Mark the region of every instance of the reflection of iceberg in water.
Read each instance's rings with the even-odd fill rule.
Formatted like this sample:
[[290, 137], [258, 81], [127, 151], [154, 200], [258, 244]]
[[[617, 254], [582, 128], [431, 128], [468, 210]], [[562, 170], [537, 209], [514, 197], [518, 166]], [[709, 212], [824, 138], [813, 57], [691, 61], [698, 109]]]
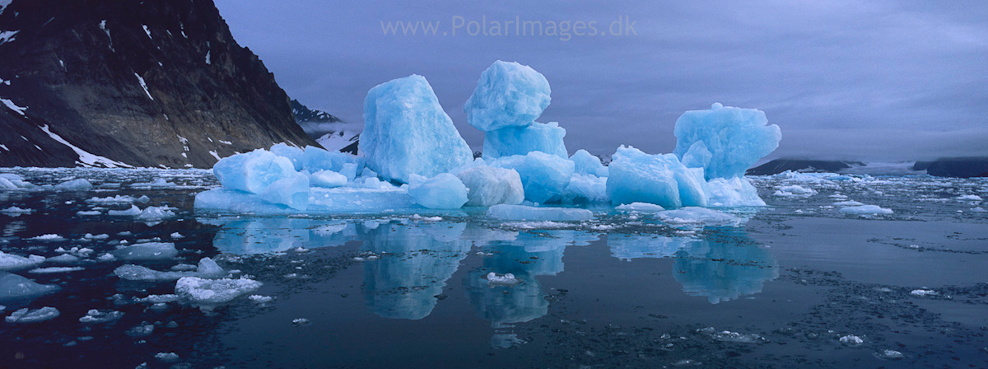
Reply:
[[692, 296], [706, 296], [711, 303], [733, 300], [745, 295], [749, 295], [761, 292], [764, 282], [778, 277], [778, 267], [775, 259], [768, 251], [755, 245], [742, 231], [726, 231], [728, 233], [702, 239], [670, 237], [645, 234], [609, 234], [607, 240], [612, 256], [622, 260], [675, 257], [673, 277], [683, 285], [683, 291]]
[[683, 291], [690, 295], [708, 297], [709, 302], [714, 304], [761, 292], [765, 281], [773, 280], [779, 276], [777, 261], [768, 251], [748, 241], [745, 235], [727, 242], [707, 241], [693, 243], [678, 252], [674, 267], [674, 278], [683, 285]]
[[300, 247], [310, 248], [341, 245], [348, 241], [355, 240], [360, 233], [356, 223], [337, 220], [300, 219], [286, 218], [248, 218], [246, 219], [198, 219], [199, 222], [221, 226], [214, 238], [213, 244], [220, 252], [236, 254], [253, 254], [277, 252], [284, 251]]
[[[597, 236], [580, 231], [561, 231], [529, 232], [519, 234], [515, 240], [490, 242], [484, 250], [491, 254], [484, 259], [483, 267], [469, 272], [463, 282], [469, 300], [481, 318], [491, 321], [495, 332], [491, 340], [492, 348], [507, 348], [525, 343], [512, 332], [512, 324], [534, 320], [547, 314], [549, 305], [540, 283], [535, 277], [541, 275], [555, 275], [563, 271], [563, 252], [567, 246], [584, 246], [598, 239]], [[489, 283], [485, 276], [491, 272], [501, 274], [512, 273], [521, 283], [513, 285], [497, 285]]]
[[429, 315], [437, 303], [436, 295], [441, 294], [446, 281], [451, 277], [471, 247], [470, 241], [461, 241], [460, 236], [466, 227], [464, 223], [447, 223], [441, 222], [409, 225], [391, 224], [381, 225], [368, 233], [361, 250], [378, 254], [387, 253], [378, 260], [364, 262], [364, 292], [367, 305], [375, 313], [385, 318], [418, 320]]

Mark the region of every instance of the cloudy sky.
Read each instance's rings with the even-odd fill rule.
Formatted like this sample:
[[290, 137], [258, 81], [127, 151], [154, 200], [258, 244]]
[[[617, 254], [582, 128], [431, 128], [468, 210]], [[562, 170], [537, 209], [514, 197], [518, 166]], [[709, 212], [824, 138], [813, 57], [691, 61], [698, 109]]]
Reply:
[[[731, 1], [511, 1], [409, 1], [405, 2], [300, 0], [215, 0], [238, 42], [257, 53], [289, 95], [314, 108], [325, 110], [351, 122], [361, 123], [363, 100], [370, 87], [415, 73], [425, 76], [466, 141], [479, 150], [484, 135], [466, 123], [463, 105], [473, 90], [481, 72], [497, 59], [527, 64], [546, 76], [552, 88], [552, 102], [538, 121], [556, 121], [567, 130], [566, 142], [570, 152], [583, 147], [596, 154], [611, 154], [619, 144], [629, 144], [651, 153], [671, 152], [675, 144], [673, 125], [683, 111], [708, 108], [713, 103], [761, 109], [784, 132], [780, 147], [771, 157], [793, 157], [877, 160], [915, 160], [945, 156], [988, 155], [988, 6], [979, 1]], [[435, 25], [429, 34], [384, 30], [399, 21]], [[542, 35], [516, 28], [517, 22], [542, 22]]]

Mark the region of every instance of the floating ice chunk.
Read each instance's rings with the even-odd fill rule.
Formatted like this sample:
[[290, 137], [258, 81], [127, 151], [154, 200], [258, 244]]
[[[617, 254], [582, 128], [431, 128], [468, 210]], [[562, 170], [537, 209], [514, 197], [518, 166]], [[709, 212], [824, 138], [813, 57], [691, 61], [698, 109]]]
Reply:
[[526, 126], [539, 117], [550, 102], [550, 87], [545, 77], [530, 67], [514, 62], [506, 62], [498, 60], [482, 73], [474, 91], [464, 106], [469, 124], [485, 132], [511, 126]]
[[87, 203], [102, 205], [122, 205], [131, 204], [136, 201], [133, 196], [123, 195], [116, 195], [112, 197], [106, 197], [102, 198], [98, 197], [94, 197], [86, 200]]
[[901, 352], [893, 350], [887, 349], [886, 349], [875, 352], [873, 355], [877, 358], [887, 360], [900, 360], [904, 358], [904, 356]]
[[118, 259], [130, 261], [135, 260], [162, 260], [171, 259], [177, 256], [178, 252], [173, 243], [153, 242], [148, 242], [125, 247], [112, 251], [113, 256]]
[[836, 202], [832, 205], [837, 206], [860, 206], [864, 205], [863, 203], [856, 201], [850, 200], [846, 200], [848, 201], [844, 201]]
[[0, 271], [7, 270], [15, 270], [32, 268], [44, 262], [46, 258], [36, 255], [30, 255], [29, 258], [11, 254], [7, 254], [1, 251], [0, 252]]
[[63, 241], [67, 240], [65, 238], [57, 234], [42, 234], [44, 235], [34, 236], [36, 237], [31, 237], [30, 240], [41, 241], [52, 241], [54, 242]]
[[892, 214], [893, 210], [885, 208], [875, 205], [861, 205], [859, 206], [854, 206], [842, 207], [839, 211], [846, 214], [867, 215], [875, 215]]
[[569, 182], [575, 170], [575, 166], [571, 160], [537, 151], [533, 151], [524, 156], [517, 155], [499, 158], [493, 161], [492, 166], [514, 169], [520, 176], [524, 190], [525, 198], [536, 203], [543, 203], [561, 199], [562, 194]]
[[125, 332], [128, 336], [138, 338], [146, 337], [151, 335], [155, 329], [154, 325], [147, 322], [142, 322], [141, 324], [130, 329]]
[[210, 258], [207, 257], [200, 260], [198, 267], [192, 266], [195, 271], [170, 271], [166, 272], [158, 271], [142, 266], [127, 264], [115, 269], [113, 273], [123, 280], [145, 281], [159, 281], [176, 280], [185, 277], [193, 276], [203, 278], [221, 278], [227, 276], [228, 272], [220, 267]]
[[599, 158], [591, 154], [587, 150], [579, 149], [569, 159], [575, 163], [575, 173], [593, 175], [599, 177], [608, 177], [608, 168], [602, 164]]
[[45, 285], [39, 284], [21, 276], [4, 272], [0, 272], [0, 300], [8, 300], [35, 297], [53, 293], [61, 289], [56, 285]]
[[797, 185], [787, 185], [778, 187], [776, 192], [773, 194], [774, 196], [789, 197], [807, 197], [817, 193], [815, 190]]
[[607, 192], [613, 204], [625, 204], [635, 202], [653, 203], [668, 208], [678, 208], [684, 206], [707, 206], [707, 199], [703, 190], [702, 179], [698, 180], [694, 172], [687, 168], [672, 154], [650, 155], [632, 147], [622, 146], [617, 149], [609, 168], [609, 176], [606, 183]]
[[936, 291], [932, 290], [922, 289], [917, 289], [910, 292], [911, 295], [923, 297], [926, 296], [932, 296], [937, 295]]
[[763, 343], [768, 341], [759, 335], [755, 334], [744, 334], [737, 332], [724, 331], [714, 333], [710, 336], [715, 340], [724, 342], [747, 343]]
[[499, 204], [517, 205], [523, 201], [525, 196], [523, 185], [518, 172], [512, 169], [483, 166], [478, 166], [456, 173], [458, 177], [468, 189], [468, 200], [465, 205], [487, 207]]
[[87, 191], [92, 190], [93, 186], [88, 180], [84, 179], [75, 179], [58, 184], [54, 186], [54, 190], [59, 191]]
[[102, 212], [101, 211], [97, 211], [93, 210], [95, 211], [78, 211], [76, 214], [79, 216], [94, 216], [102, 214]]
[[135, 298], [134, 301], [141, 303], [156, 304], [160, 304], [180, 301], [181, 297], [175, 294], [164, 294], [160, 295], [149, 295], [145, 297], [141, 298]]
[[252, 301], [260, 304], [269, 303], [273, 301], [273, 297], [260, 295], [251, 295], [247, 298]]
[[33, 269], [28, 271], [28, 273], [35, 274], [45, 274], [64, 273], [85, 270], [81, 267], [47, 267], [45, 268], [39, 268]]
[[178, 186], [174, 183], [170, 182], [163, 178], [156, 178], [151, 182], [138, 182], [130, 184], [131, 188], [152, 189], [150, 188], [159, 189], [174, 188]]
[[696, 224], [719, 225], [735, 224], [740, 221], [737, 217], [723, 212], [711, 209], [696, 207], [686, 207], [675, 210], [669, 210], [658, 213], [659, 218], [665, 223], [678, 225], [683, 224]]
[[532, 207], [528, 206], [500, 204], [490, 207], [487, 212], [488, 217], [506, 220], [525, 220], [548, 221], [584, 221], [593, 219], [593, 215], [591, 211], [584, 209], [545, 207]]
[[180, 359], [179, 355], [175, 353], [167, 353], [161, 352], [163, 353], [159, 353], [155, 354], [155, 358], [165, 363], [174, 363], [179, 361]]
[[530, 125], [524, 126], [513, 126], [485, 132], [483, 147], [483, 157], [489, 159], [493, 159], [505, 156], [520, 155], [525, 155], [533, 151], [539, 151], [564, 158], [569, 158], [564, 141], [566, 130], [558, 126], [557, 122], [544, 123], [534, 122]]
[[987, 210], [981, 207], [975, 207], [970, 210], [970, 211], [976, 213], [985, 213], [986, 211]]
[[14, 217], [26, 214], [30, 214], [35, 211], [31, 209], [25, 209], [13, 206], [0, 210], [0, 213], [10, 216]]
[[366, 160], [366, 166], [376, 172], [384, 179], [408, 183], [411, 173], [431, 177], [472, 162], [472, 152], [440, 105], [431, 87], [423, 76], [414, 75], [387, 82], [372, 88], [365, 99], [364, 110], [365, 127], [360, 137], [359, 148]]
[[132, 205], [129, 209], [125, 210], [109, 210], [107, 215], [114, 216], [136, 216], [141, 214], [141, 209], [136, 206], [137, 205]]
[[333, 188], [345, 186], [347, 183], [348, 177], [336, 172], [328, 170], [323, 170], [311, 174], [309, 178], [310, 185], [313, 186], [327, 188]]
[[840, 343], [848, 346], [855, 347], [862, 345], [864, 343], [863, 339], [855, 335], [846, 335], [839, 338]]
[[290, 146], [284, 143], [279, 143], [272, 146], [269, 151], [274, 154], [283, 157], [288, 158], [297, 172], [303, 169], [303, 150], [299, 148]]
[[25, 308], [15, 311], [5, 318], [6, 322], [19, 324], [24, 323], [35, 323], [53, 319], [59, 316], [60, 312], [54, 307], [44, 307], [39, 309], [33, 310]]
[[73, 264], [79, 262], [80, 258], [76, 256], [68, 254], [64, 254], [57, 256], [48, 258], [44, 261], [57, 264]]
[[428, 179], [414, 174], [411, 177], [408, 192], [411, 197], [413, 202], [430, 209], [458, 209], [464, 205], [468, 200], [468, 189], [458, 177], [452, 174], [444, 173]]
[[511, 273], [500, 275], [494, 272], [490, 272], [485, 276], [491, 285], [514, 285], [522, 282]]
[[306, 318], [296, 318], [292, 320], [292, 323], [296, 325], [303, 326], [311, 324], [310, 320]]
[[175, 290], [178, 295], [197, 304], [221, 304], [232, 300], [241, 295], [255, 291], [263, 285], [262, 283], [254, 280], [244, 278], [236, 279], [206, 279], [195, 277], [184, 277], [178, 280]]
[[967, 194], [969, 195], [965, 195], [957, 197], [956, 196], [956, 200], [961, 201], [966, 201], [979, 202], [983, 200], [980, 196], [971, 194]]
[[293, 173], [270, 184], [265, 191], [261, 194], [261, 198], [266, 201], [271, 203], [285, 205], [293, 209], [304, 211], [307, 209], [309, 200], [309, 176], [302, 173]]
[[[677, 120], [674, 130], [677, 142], [674, 154], [681, 159], [689, 159], [691, 164], [706, 162], [704, 173], [706, 179], [740, 177], [753, 164], [776, 149], [781, 138], [781, 131], [777, 125], [768, 125], [764, 112], [756, 109], [744, 109], [724, 106], [716, 102], [710, 110], [687, 111]], [[694, 148], [694, 144], [703, 141], [702, 152], [699, 147]], [[709, 152], [711, 158], [703, 160], [706, 155], [703, 151]], [[684, 156], [693, 148], [690, 158]]]
[[236, 154], [219, 160], [213, 167], [213, 172], [221, 184], [226, 188], [239, 190], [254, 193], [262, 193], [273, 183], [281, 179], [286, 178], [297, 173], [294, 166], [288, 158], [282, 157], [261, 149], [245, 153]]
[[143, 221], [157, 221], [170, 218], [176, 217], [176, 214], [170, 209], [166, 207], [161, 207], [149, 206], [135, 216], [135, 220], [136, 219]]
[[607, 177], [598, 177], [594, 175], [574, 173], [569, 182], [565, 188], [562, 196], [565, 202], [598, 202], [605, 203], [609, 201], [606, 188]]
[[635, 202], [633, 203], [620, 205], [615, 208], [617, 210], [626, 211], [649, 212], [660, 212], [666, 210], [661, 206], [657, 205], [648, 203]]
[[180, 239], [185, 237], [181, 234], [177, 232], [172, 232], [174, 233], [170, 234], [170, 238], [175, 239]]
[[766, 204], [759, 196], [756, 188], [750, 182], [747, 178], [741, 177], [735, 177], [733, 178], [715, 178], [708, 181], [705, 187], [708, 201], [708, 206], [728, 207], [745, 206], [765, 206]]
[[110, 310], [105, 310], [91, 309], [86, 313], [88, 314], [78, 319], [81, 323], [107, 323], [115, 321], [120, 319], [124, 314], [123, 312]]

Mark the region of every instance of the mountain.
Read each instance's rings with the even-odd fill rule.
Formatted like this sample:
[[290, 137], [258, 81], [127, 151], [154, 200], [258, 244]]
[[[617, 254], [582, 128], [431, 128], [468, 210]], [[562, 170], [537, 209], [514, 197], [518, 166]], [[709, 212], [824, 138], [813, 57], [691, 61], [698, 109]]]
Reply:
[[311, 109], [296, 100], [291, 100], [295, 120], [305, 132], [327, 150], [346, 152], [356, 155], [359, 141], [359, 134], [362, 130], [361, 125], [348, 123], [324, 111]]
[[941, 158], [931, 162], [917, 162], [913, 168], [925, 168], [930, 175], [940, 177], [957, 177], [961, 178], [982, 177], [988, 177], [988, 157], [958, 157], [954, 158]]
[[212, 0], [155, 0], [133, 1], [105, 0], [0, 0], [0, 32], [0, 166], [72, 166], [211, 167], [220, 157], [284, 142], [300, 146], [317, 144], [295, 122], [289, 98], [255, 54], [237, 44]]
[[835, 173], [843, 170], [852, 168], [852, 166], [861, 166], [866, 164], [860, 162], [846, 161], [804, 160], [806, 159], [790, 159], [784, 158], [773, 160], [761, 165], [747, 170], [746, 174], [751, 175], [774, 175], [788, 170], [792, 171], [809, 172], [831, 172]]

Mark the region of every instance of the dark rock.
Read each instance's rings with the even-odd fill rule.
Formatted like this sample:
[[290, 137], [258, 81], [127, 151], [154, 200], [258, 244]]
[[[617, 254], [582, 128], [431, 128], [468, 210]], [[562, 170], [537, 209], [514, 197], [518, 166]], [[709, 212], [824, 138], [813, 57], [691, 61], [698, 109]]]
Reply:
[[88, 0], [15, 0], [0, 13], [0, 31], [18, 31], [0, 46], [0, 78], [10, 82], [0, 83], [0, 98], [23, 109], [24, 114], [0, 105], [0, 166], [74, 166], [84, 161], [79, 152], [89, 153], [129, 165], [147, 167], [211, 167], [221, 157], [286, 141], [300, 146], [317, 145], [295, 122], [289, 98], [255, 54], [237, 44], [211, 0], [156, 0], [132, 1]]
[[745, 174], [752, 175], [773, 175], [787, 171], [812, 172], [828, 172], [835, 173], [841, 170], [848, 169], [855, 165], [864, 165], [864, 163], [851, 161], [834, 161], [814, 160], [792, 159], [776, 159], [757, 167], [748, 169]]
[[291, 102], [292, 109], [295, 120], [311, 138], [317, 139], [328, 133], [335, 133], [336, 129], [332, 125], [326, 123], [341, 123], [343, 121], [337, 117], [320, 110], [313, 110], [302, 104], [297, 100], [292, 99]]
[[988, 157], [963, 157], [959, 158], [942, 158], [932, 162], [927, 168], [927, 173], [934, 176], [943, 177], [957, 177], [961, 178], [982, 177], [988, 177]]

